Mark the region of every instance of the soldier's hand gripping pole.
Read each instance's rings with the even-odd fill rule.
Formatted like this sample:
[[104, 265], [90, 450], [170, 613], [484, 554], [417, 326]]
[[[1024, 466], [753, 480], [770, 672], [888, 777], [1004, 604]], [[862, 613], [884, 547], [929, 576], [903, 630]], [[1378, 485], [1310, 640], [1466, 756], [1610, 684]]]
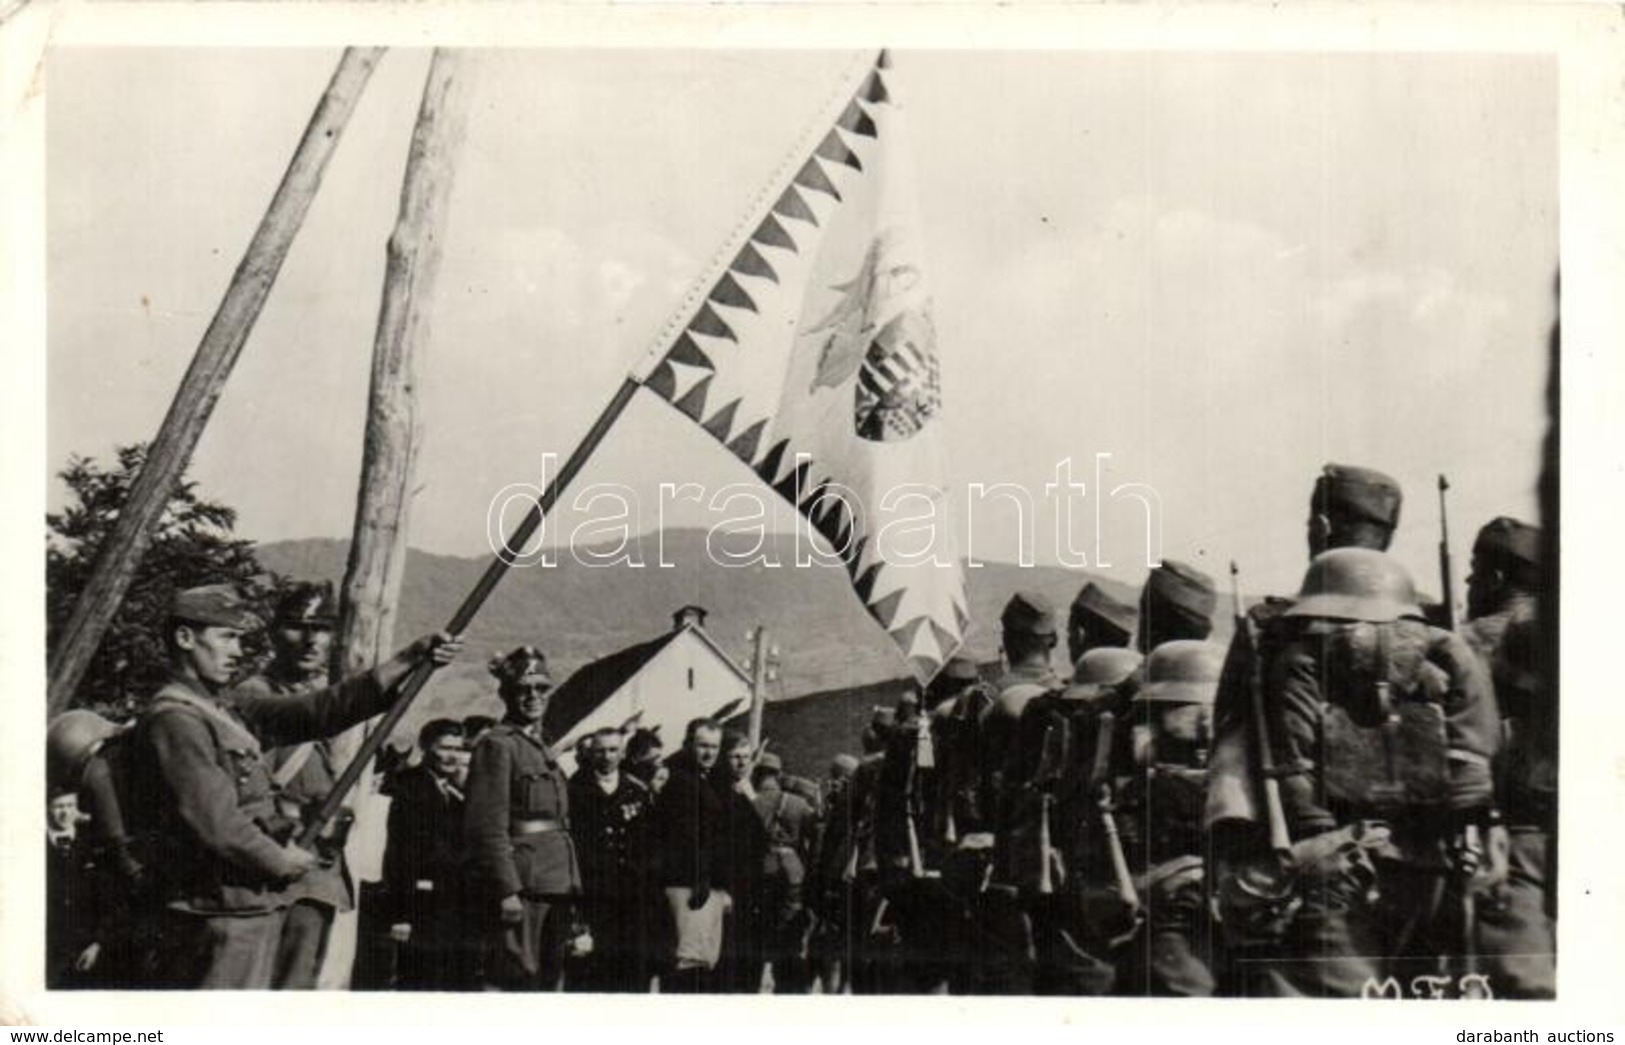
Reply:
[[[576, 477], [641, 385], [635, 378], [627, 377], [555, 477], [550, 482], [459, 607], [443, 631], [461, 637], [492, 592], [542, 524], [545, 515], [553, 509], [566, 486]], [[299, 847], [309, 849], [345, 802], [367, 766], [393, 732], [437, 666], [433, 658], [424, 657], [399, 685], [397, 698], [376, 727], [365, 737], [357, 752], [295, 840]]]
[[1249, 702], [1253, 741], [1265, 804], [1270, 848], [1281, 860], [1290, 859], [1292, 843], [1285, 815], [1275, 763], [1264, 699], [1261, 657], [1257, 636], [1243, 608], [1239, 585], [1239, 566], [1231, 560], [1232, 599], [1237, 633], [1247, 645]]
[[1441, 537], [1438, 548], [1439, 567], [1442, 592], [1442, 615], [1443, 627], [1454, 632], [1456, 625], [1453, 592], [1453, 574], [1448, 532], [1446, 501], [1445, 494], [1450, 487], [1446, 476], [1441, 473], [1438, 477], [1438, 487]]

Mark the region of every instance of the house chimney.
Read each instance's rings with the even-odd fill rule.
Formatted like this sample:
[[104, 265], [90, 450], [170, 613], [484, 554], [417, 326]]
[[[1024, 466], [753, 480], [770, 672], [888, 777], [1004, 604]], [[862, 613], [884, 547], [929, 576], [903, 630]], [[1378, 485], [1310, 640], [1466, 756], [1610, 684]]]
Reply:
[[673, 630], [677, 631], [691, 624], [696, 627], [703, 628], [707, 612], [704, 608], [693, 604], [683, 606], [673, 614]]

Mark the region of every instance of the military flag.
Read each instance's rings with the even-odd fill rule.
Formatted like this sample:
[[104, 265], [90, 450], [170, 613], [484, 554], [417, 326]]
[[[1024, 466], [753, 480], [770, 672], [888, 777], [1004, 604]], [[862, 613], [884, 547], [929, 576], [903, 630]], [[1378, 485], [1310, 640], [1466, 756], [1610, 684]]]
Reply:
[[844, 563], [856, 593], [922, 681], [928, 681], [961, 644], [968, 619], [963, 573], [945, 507], [940, 370], [930, 296], [922, 260], [903, 122], [890, 61], [882, 51], [812, 146], [768, 197], [664, 333], [638, 373], [641, 383], [695, 422], [800, 511]]

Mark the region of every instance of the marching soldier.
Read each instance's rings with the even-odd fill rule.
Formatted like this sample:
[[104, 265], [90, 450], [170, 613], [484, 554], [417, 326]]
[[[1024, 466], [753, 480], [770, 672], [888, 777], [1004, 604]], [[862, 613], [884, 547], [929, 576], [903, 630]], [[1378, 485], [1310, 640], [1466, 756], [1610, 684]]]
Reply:
[[1143, 925], [1119, 956], [1118, 994], [1201, 997], [1214, 994], [1212, 939], [1207, 917], [1202, 821], [1212, 707], [1224, 658], [1224, 647], [1204, 641], [1174, 640], [1157, 647], [1144, 664], [1144, 680], [1132, 697], [1131, 762], [1113, 803], [1129, 870], [1135, 873], [1134, 891], [1143, 906]]
[[669, 966], [660, 970], [660, 993], [708, 993], [714, 989], [723, 946], [724, 920], [732, 899], [727, 892], [721, 830], [725, 809], [720, 765], [723, 728], [714, 720], [703, 718], [688, 723], [683, 748], [671, 757], [669, 780], [659, 793], [654, 810], [657, 867], [675, 931], [674, 949]]
[[[338, 612], [330, 583], [293, 585], [277, 603], [270, 631], [273, 658], [265, 673], [242, 682], [238, 694], [245, 699], [275, 701], [325, 688], [332, 659], [332, 640]], [[308, 871], [289, 886], [287, 911], [279, 947], [273, 989], [315, 989], [336, 914], [354, 909], [354, 888], [344, 857], [344, 834], [354, 814], [342, 808], [328, 843], [333, 859]], [[292, 823], [301, 820], [305, 811], [321, 805], [343, 768], [337, 765], [326, 738], [273, 750], [268, 754], [283, 816]]]
[[774, 993], [806, 993], [810, 986], [810, 972], [805, 954], [805, 942], [809, 925], [804, 893], [816, 822], [814, 806], [784, 786], [782, 759], [770, 752], [762, 753], [753, 772], [754, 807], [764, 826], [768, 848], [763, 870], [764, 959], [771, 964]]
[[131, 755], [132, 793], [144, 799], [127, 812], [139, 821], [135, 831], [156, 839], [152, 871], [162, 912], [158, 931], [159, 969], [171, 987], [263, 989], [270, 987], [288, 899], [285, 885], [316, 868], [321, 858], [284, 840], [294, 825], [282, 821], [275, 806], [275, 788], [262, 743], [289, 744], [330, 736], [388, 708], [391, 688], [425, 656], [444, 666], [460, 652], [461, 642], [443, 633], [423, 638], [373, 670], [332, 688], [272, 699], [228, 689], [242, 656], [241, 637], [260, 625], [234, 588], [220, 585], [185, 590], [176, 595], [165, 630], [171, 678], [147, 704], [136, 726]]
[[465, 835], [471, 880], [490, 940], [486, 970], [489, 988], [508, 990], [556, 991], [561, 988], [566, 952], [572, 948], [585, 949], [586, 941], [573, 920], [581, 883], [575, 848], [570, 834], [567, 780], [540, 730], [553, 684], [544, 653], [533, 646], [521, 646], [490, 664], [506, 711], [503, 720], [480, 739], [472, 754], [466, 786]]
[[1132, 642], [1136, 624], [1136, 608], [1112, 597], [1094, 582], [1089, 582], [1079, 591], [1070, 608], [1067, 630], [1068, 656], [1074, 664], [1091, 649], [1128, 647]]
[[663, 942], [655, 915], [665, 916], [656, 905], [651, 864], [650, 816], [654, 798], [645, 783], [623, 770], [626, 732], [609, 726], [591, 734], [580, 750], [585, 764], [570, 780], [572, 835], [576, 839], [581, 860], [582, 898], [587, 923], [592, 929], [594, 946], [570, 986], [572, 990], [609, 993], [647, 993], [653, 973], [652, 959]]
[[1140, 597], [1136, 648], [1145, 655], [1165, 642], [1175, 640], [1205, 640], [1212, 631], [1212, 615], [1218, 602], [1212, 579], [1205, 573], [1183, 562], [1165, 560], [1148, 575]]
[[[1402, 490], [1394, 479], [1374, 469], [1328, 463], [1313, 485], [1306, 528], [1309, 559], [1327, 550], [1348, 547], [1387, 551], [1397, 526], [1403, 501]], [[1247, 680], [1253, 668], [1253, 655], [1266, 660], [1274, 644], [1276, 627], [1292, 599], [1270, 596], [1248, 609], [1247, 616], [1260, 648], [1249, 651], [1246, 642], [1248, 629], [1239, 628], [1232, 642], [1215, 707], [1216, 747], [1236, 739], [1247, 717]]]
[[[1261, 828], [1265, 818], [1257, 800], [1258, 745], [1254, 709], [1261, 706], [1263, 682], [1276, 651], [1285, 643], [1289, 629], [1285, 613], [1294, 600], [1270, 595], [1242, 612], [1238, 572], [1232, 563], [1232, 582], [1236, 627], [1225, 663], [1214, 707], [1214, 735], [1204, 821], [1212, 835], [1213, 866], [1207, 870], [1222, 895], [1236, 882], [1231, 869], [1262, 864], [1268, 847]], [[1370, 468], [1331, 463], [1324, 465], [1312, 488], [1305, 528], [1309, 558], [1339, 547], [1387, 551], [1397, 526], [1403, 501], [1401, 488], [1390, 476]], [[1252, 928], [1230, 923], [1227, 927], [1234, 958], [1251, 945], [1273, 950], [1279, 925], [1267, 924]], [[1276, 924], [1286, 898], [1255, 897], [1246, 917]]]
[[1556, 774], [1555, 695], [1546, 688], [1537, 667], [1538, 601], [1543, 594], [1540, 529], [1503, 516], [1482, 527], [1475, 541], [1467, 587], [1468, 622], [1462, 634], [1479, 654], [1492, 679], [1505, 728], [1506, 743], [1497, 765], [1498, 798], [1506, 825], [1487, 834], [1486, 847], [1492, 858], [1504, 853], [1510, 865], [1504, 881], [1477, 902], [1477, 922], [1484, 965], [1496, 996], [1549, 999], [1555, 995], [1555, 927], [1545, 908], [1549, 846], [1556, 816]]
[[1413, 987], [1445, 965], [1455, 974], [1467, 967], [1460, 901], [1477, 884], [1467, 881], [1477, 865], [1475, 840], [1495, 815], [1490, 766], [1499, 744], [1500, 725], [1489, 682], [1472, 651], [1460, 637], [1424, 623], [1409, 574], [1390, 556], [1364, 548], [1325, 551], [1311, 563], [1297, 601], [1286, 611], [1282, 645], [1269, 664], [1265, 697], [1269, 762], [1275, 768], [1291, 854], [1240, 871], [1220, 901], [1227, 920], [1245, 921], [1235, 897], [1260, 897], [1296, 915], [1275, 919], [1280, 938], [1274, 948], [1249, 961], [1248, 995], [1355, 997]]
[[982, 719], [979, 740], [983, 785], [994, 800], [993, 867], [978, 895], [971, 899], [970, 942], [982, 959], [973, 993], [1031, 994], [1034, 986], [1034, 948], [1032, 916], [1021, 901], [1026, 876], [1021, 848], [1011, 829], [1023, 816], [1027, 789], [1017, 787], [1018, 732], [1023, 713], [1032, 701], [1063, 687], [1050, 662], [1058, 637], [1054, 611], [1047, 599], [1035, 592], [1016, 592], [1000, 614], [1006, 670], [995, 686], [997, 693]]

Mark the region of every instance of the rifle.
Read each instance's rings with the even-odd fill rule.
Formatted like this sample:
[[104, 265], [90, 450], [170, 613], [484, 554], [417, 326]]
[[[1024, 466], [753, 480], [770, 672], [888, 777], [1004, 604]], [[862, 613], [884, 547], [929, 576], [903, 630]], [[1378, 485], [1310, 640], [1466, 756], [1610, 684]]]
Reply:
[[1230, 564], [1233, 608], [1237, 632], [1247, 644], [1250, 703], [1254, 743], [1266, 809], [1270, 847], [1282, 861], [1290, 860], [1292, 843], [1285, 815], [1274, 759], [1264, 699], [1261, 657], [1256, 633], [1243, 608], [1239, 586], [1239, 566], [1232, 560]]
[[1447, 514], [1445, 493], [1450, 488], [1446, 475], [1440, 474], [1438, 478], [1438, 487], [1441, 537], [1438, 548], [1439, 566], [1442, 591], [1442, 600], [1443, 628], [1454, 632], [1456, 625], [1453, 597], [1453, 574], [1448, 534]]
[[1456, 858], [1456, 870], [1460, 883], [1463, 944], [1463, 972], [1468, 975], [1479, 973], [1476, 943], [1476, 927], [1477, 917], [1475, 897], [1471, 885], [1482, 857], [1482, 845], [1478, 825], [1469, 823], [1463, 829]]
[[1060, 867], [1060, 856], [1052, 844], [1052, 813], [1054, 802], [1054, 790], [1061, 782], [1065, 761], [1065, 738], [1053, 723], [1045, 730], [1041, 743], [1039, 763], [1034, 775], [1034, 784], [1039, 791], [1040, 807], [1039, 835], [1038, 839], [1040, 864], [1037, 889], [1039, 895], [1054, 895], [1058, 869], [1064, 876], [1064, 868]]

